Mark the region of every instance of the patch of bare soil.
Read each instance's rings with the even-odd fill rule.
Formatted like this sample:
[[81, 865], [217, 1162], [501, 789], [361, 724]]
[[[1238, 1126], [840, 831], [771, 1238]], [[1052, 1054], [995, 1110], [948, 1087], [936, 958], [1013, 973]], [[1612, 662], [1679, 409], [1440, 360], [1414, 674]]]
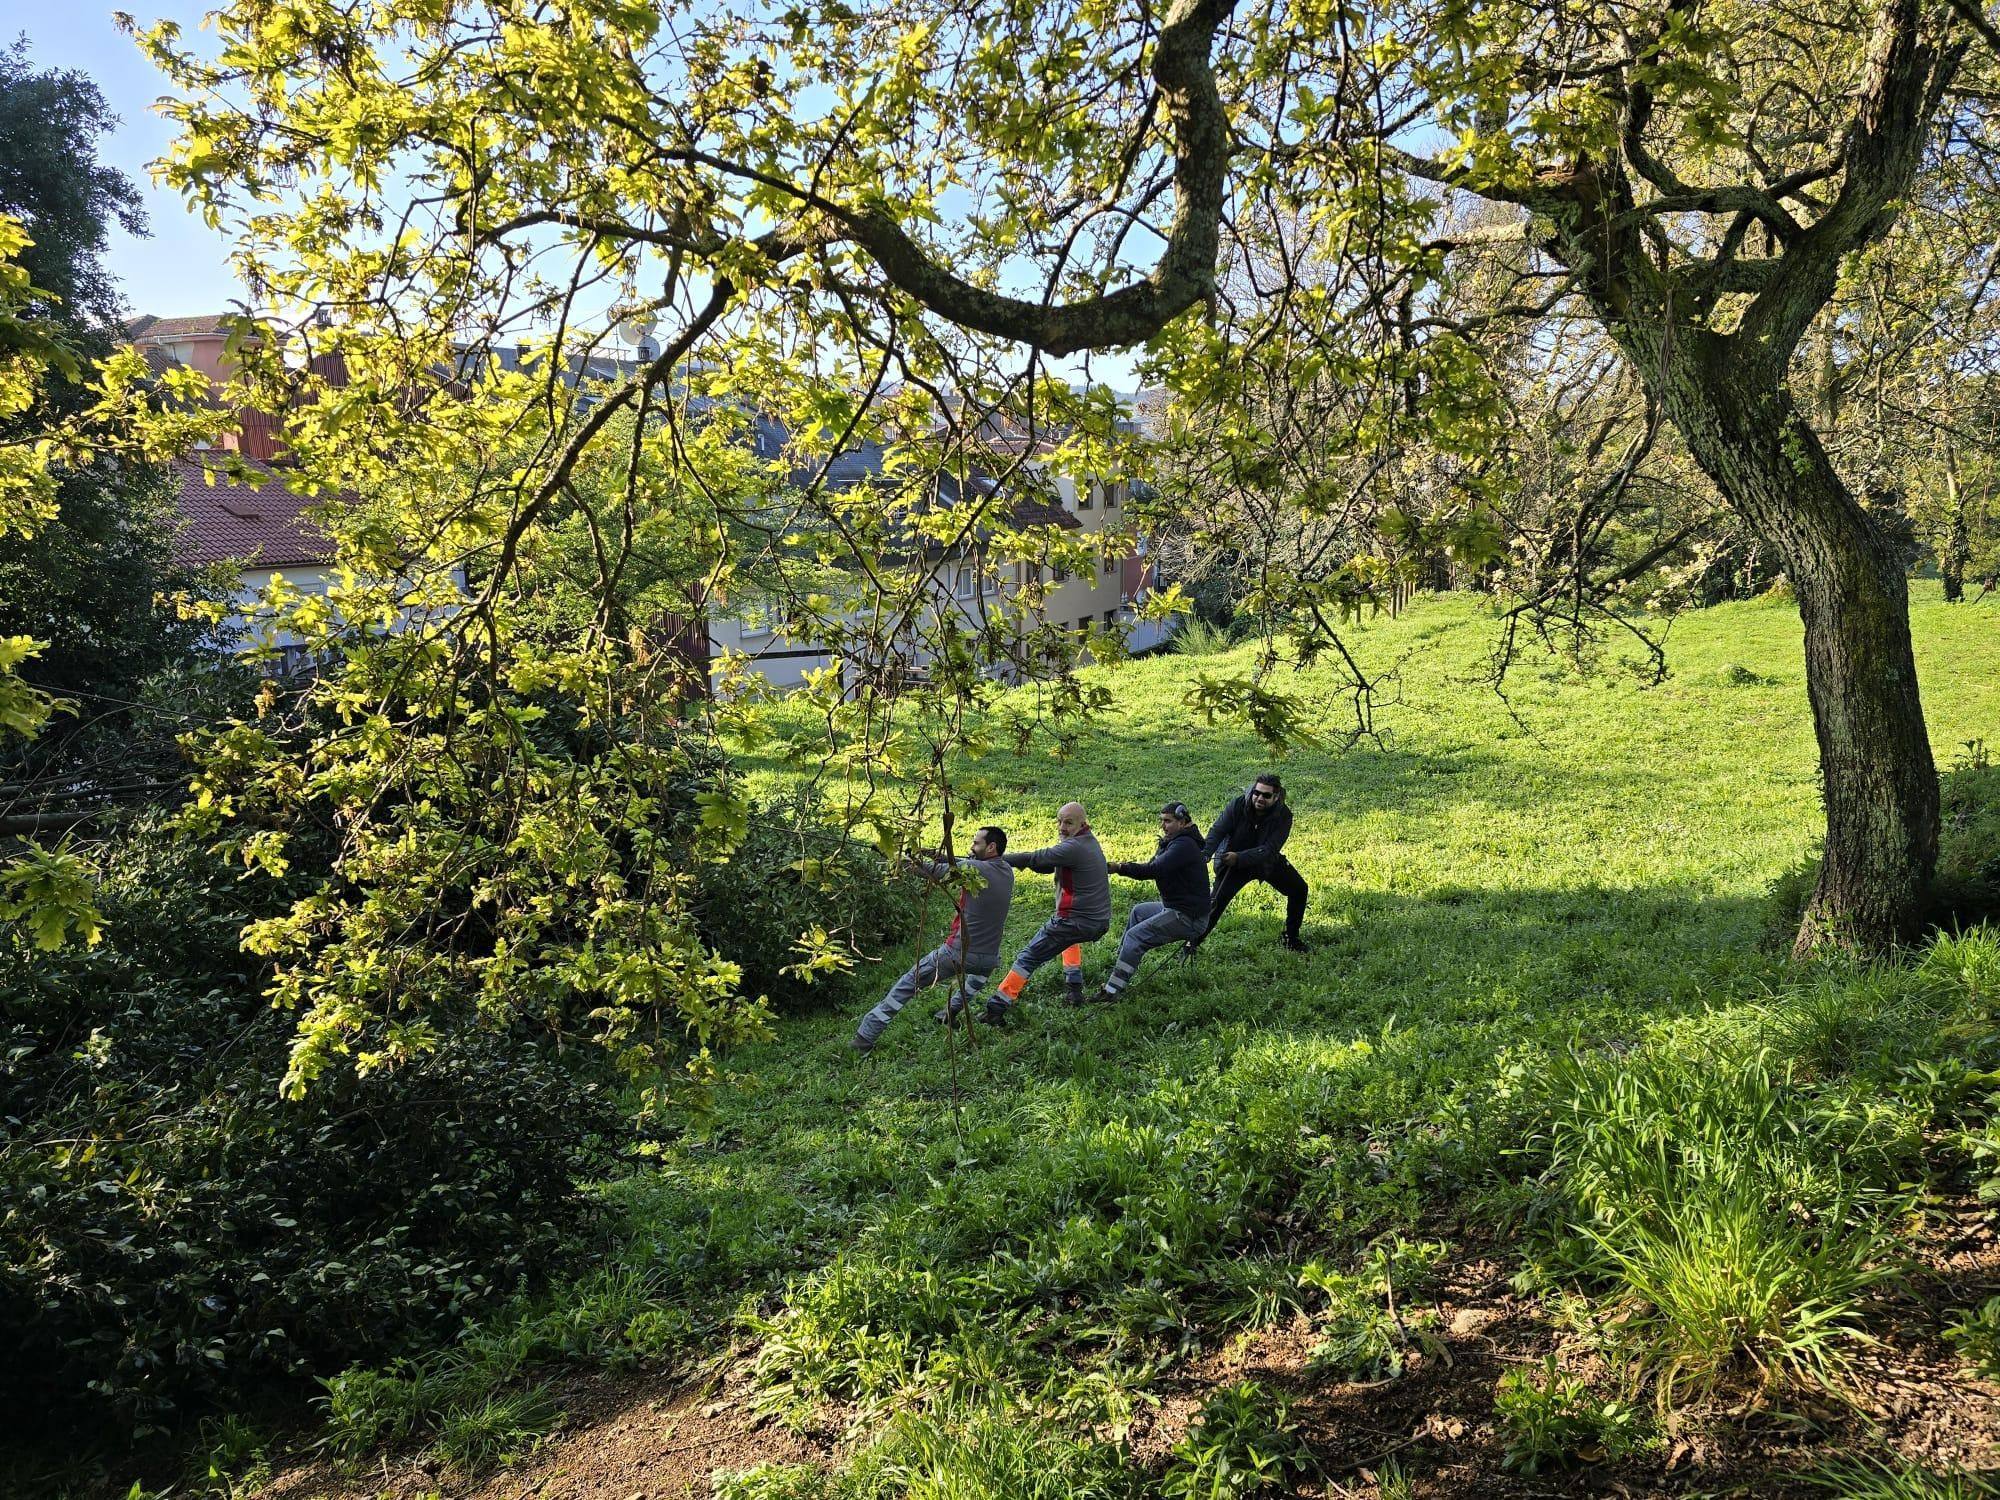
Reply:
[[1134, 1450], [1158, 1458], [1179, 1438], [1211, 1389], [1230, 1380], [1252, 1379], [1289, 1394], [1320, 1473], [1297, 1493], [1373, 1500], [1391, 1473], [1424, 1500], [1526, 1500], [1530, 1497], [1740, 1495], [1766, 1500], [1827, 1496], [1797, 1476], [1834, 1453], [1892, 1453], [1933, 1466], [2000, 1472], [2000, 1385], [1974, 1379], [1940, 1337], [1940, 1310], [1972, 1304], [2000, 1289], [2000, 1244], [1983, 1228], [1963, 1235], [1886, 1321], [1900, 1330], [1856, 1360], [1850, 1401], [1684, 1408], [1671, 1414], [1660, 1442], [1627, 1461], [1519, 1475], [1502, 1467], [1507, 1445], [1493, 1397], [1509, 1369], [1540, 1368], [1551, 1354], [1601, 1387], [1606, 1371], [1510, 1289], [1507, 1268], [1493, 1258], [1466, 1258], [1451, 1265], [1432, 1304], [1437, 1348], [1412, 1351], [1401, 1378], [1361, 1385], [1316, 1378], [1307, 1361], [1313, 1337], [1303, 1321], [1235, 1342], [1189, 1371], [1187, 1389], [1165, 1401]]
[[830, 1464], [838, 1455], [832, 1432], [798, 1433], [750, 1409], [746, 1377], [740, 1368], [695, 1384], [583, 1373], [560, 1383], [551, 1395], [565, 1415], [562, 1424], [532, 1451], [493, 1473], [472, 1479], [421, 1463], [379, 1461], [374, 1468], [347, 1472], [322, 1461], [291, 1470], [260, 1492], [259, 1500], [557, 1500], [706, 1500], [714, 1470], [743, 1470], [761, 1463]]
[[[1142, 1408], [1127, 1436], [1134, 1464], [1156, 1472], [1209, 1396], [1223, 1384], [1249, 1379], [1289, 1395], [1318, 1470], [1297, 1494], [1374, 1500], [1391, 1474], [1424, 1500], [1531, 1500], [1535, 1497], [1740, 1495], [1770, 1500], [1825, 1496], [1796, 1477], [1830, 1453], [1895, 1453], [1930, 1464], [2000, 1472], [2000, 1386], [1971, 1378], [1940, 1336], [1945, 1310], [1974, 1304], [2000, 1289], [2000, 1246], [1981, 1212], [1968, 1211], [1925, 1249], [1910, 1292], [1882, 1322], [1899, 1330], [1858, 1358], [1850, 1402], [1681, 1409], [1673, 1414], [1661, 1441], [1626, 1461], [1520, 1475], [1502, 1468], [1507, 1443], [1493, 1402], [1501, 1377], [1512, 1368], [1540, 1368], [1549, 1354], [1596, 1381], [1607, 1373], [1509, 1285], [1510, 1267], [1493, 1255], [1466, 1255], [1450, 1264], [1422, 1313], [1433, 1343], [1412, 1347], [1400, 1378], [1364, 1384], [1331, 1379], [1309, 1366], [1316, 1335], [1307, 1319], [1232, 1339], [1155, 1384], [1158, 1407]], [[539, 1449], [498, 1473], [473, 1481], [413, 1464], [344, 1475], [322, 1463], [290, 1471], [262, 1493], [266, 1500], [706, 1500], [713, 1471], [773, 1462], [833, 1465], [845, 1455], [836, 1413], [822, 1429], [802, 1434], [753, 1411], [744, 1360], [696, 1385], [578, 1374], [554, 1393], [567, 1418]]]

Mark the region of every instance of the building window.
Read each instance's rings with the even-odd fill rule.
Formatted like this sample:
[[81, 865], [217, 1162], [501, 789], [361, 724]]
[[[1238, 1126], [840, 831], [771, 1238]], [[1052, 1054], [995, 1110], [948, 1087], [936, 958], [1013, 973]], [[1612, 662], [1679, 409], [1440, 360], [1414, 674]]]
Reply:
[[1120, 504], [1125, 486], [1125, 482], [1121, 481], [1105, 486], [1105, 506], [1107, 510], [1115, 508]]
[[1086, 483], [1078, 487], [1076, 508], [1080, 511], [1092, 510], [1095, 503], [1095, 485], [1091, 483]]
[[1105, 559], [1102, 564], [1102, 575], [1108, 579], [1118, 575], [1120, 563], [1115, 559]]
[[973, 570], [969, 567], [958, 567], [954, 582], [954, 592], [957, 597], [964, 598], [971, 597], [974, 591], [973, 578]]
[[1115, 624], [1117, 613], [1117, 608], [1112, 608], [1104, 610], [1102, 617], [1104, 624], [1108, 626]]

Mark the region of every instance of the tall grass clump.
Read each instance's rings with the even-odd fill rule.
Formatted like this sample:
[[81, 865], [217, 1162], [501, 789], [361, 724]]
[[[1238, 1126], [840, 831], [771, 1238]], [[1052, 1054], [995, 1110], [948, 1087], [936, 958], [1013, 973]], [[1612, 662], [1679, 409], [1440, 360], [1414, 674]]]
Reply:
[[1234, 643], [1231, 631], [1227, 628], [1198, 617], [1188, 617], [1173, 636], [1172, 649], [1174, 654], [1189, 656], [1209, 656], [1221, 654], [1231, 649]]
[[1637, 1374], [1651, 1379], [1661, 1407], [1726, 1391], [1842, 1387], [1856, 1348], [1868, 1341], [1863, 1315], [1869, 1297], [1896, 1276], [1897, 1246], [1885, 1226], [1898, 1199], [1889, 1184], [1852, 1173], [1841, 1161], [1847, 1120], [1814, 1110], [1788, 1075], [1775, 1072], [1769, 1052], [1730, 1059], [1663, 1052], [1571, 1071], [1550, 1130], [1551, 1175], [1568, 1210], [1555, 1253], [1570, 1274], [1597, 1291]]
[[1998, 1492], [1992, 1479], [1957, 1468], [1935, 1470], [1899, 1457], [1881, 1459], [1841, 1457], [1817, 1466], [1804, 1477], [1810, 1485], [1846, 1500], [1985, 1500]]
[[2000, 1143], [1992, 1129], [1997, 1039], [1989, 1010], [2000, 974], [2000, 938], [1987, 928], [1939, 938], [1913, 963], [1823, 965], [1769, 999], [1666, 1022], [1634, 1051], [1577, 1059], [1554, 1072], [1535, 1149], [1546, 1153], [1542, 1185], [1544, 1270], [1591, 1293], [1636, 1379], [1652, 1381], [1661, 1407], [1723, 1393], [1756, 1397], [1794, 1389], [1842, 1390], [1880, 1298], [1897, 1283], [1907, 1257], [1901, 1234], [1929, 1190], [1954, 1191], [1970, 1175], [2000, 1186]]

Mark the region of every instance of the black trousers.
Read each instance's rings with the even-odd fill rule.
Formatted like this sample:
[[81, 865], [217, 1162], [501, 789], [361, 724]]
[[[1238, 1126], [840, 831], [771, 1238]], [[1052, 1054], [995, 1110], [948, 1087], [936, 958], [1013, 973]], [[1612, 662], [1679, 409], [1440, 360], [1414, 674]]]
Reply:
[[1282, 854], [1259, 870], [1249, 870], [1227, 865], [1217, 880], [1212, 895], [1207, 932], [1212, 932], [1233, 899], [1245, 886], [1254, 881], [1262, 881], [1284, 895], [1287, 907], [1285, 930], [1289, 936], [1299, 937], [1310, 889], [1304, 878]]

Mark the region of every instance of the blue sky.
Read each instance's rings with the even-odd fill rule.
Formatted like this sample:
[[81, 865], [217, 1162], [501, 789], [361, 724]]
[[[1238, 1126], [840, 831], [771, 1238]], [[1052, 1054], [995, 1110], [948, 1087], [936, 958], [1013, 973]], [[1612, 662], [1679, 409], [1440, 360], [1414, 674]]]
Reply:
[[[43, 0], [32, 8], [10, 6], [4, 36], [26, 35], [31, 67], [76, 69], [94, 79], [121, 124], [99, 144], [102, 159], [127, 173], [145, 194], [152, 235], [140, 240], [115, 229], [108, 258], [111, 271], [120, 279], [130, 311], [168, 316], [221, 311], [243, 294], [227, 265], [228, 243], [185, 209], [177, 195], [153, 186], [145, 164], [163, 154], [173, 135], [168, 125], [149, 108], [166, 84], [111, 21], [115, 5], [99, 0], [64, 6], [60, 0]], [[179, 20], [192, 34], [205, 8], [199, 4], [146, 5], [143, 0], [121, 0], [142, 25], [162, 16]]]

